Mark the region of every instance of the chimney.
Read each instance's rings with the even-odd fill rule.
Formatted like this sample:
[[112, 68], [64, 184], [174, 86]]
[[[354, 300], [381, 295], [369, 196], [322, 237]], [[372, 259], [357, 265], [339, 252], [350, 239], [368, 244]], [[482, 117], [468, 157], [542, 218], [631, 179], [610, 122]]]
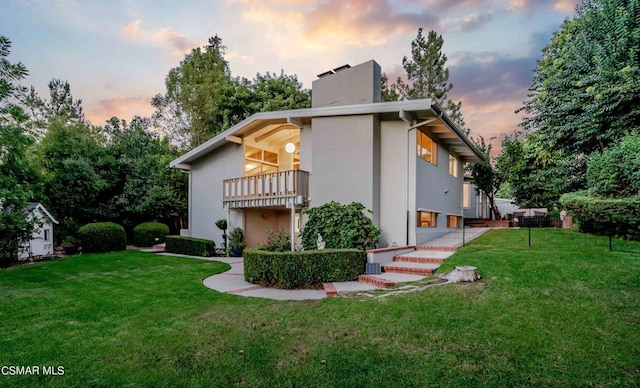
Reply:
[[381, 67], [373, 60], [366, 62], [353, 67], [347, 64], [324, 72], [318, 75], [319, 78], [312, 82], [312, 107], [322, 107], [372, 103], [381, 101]]

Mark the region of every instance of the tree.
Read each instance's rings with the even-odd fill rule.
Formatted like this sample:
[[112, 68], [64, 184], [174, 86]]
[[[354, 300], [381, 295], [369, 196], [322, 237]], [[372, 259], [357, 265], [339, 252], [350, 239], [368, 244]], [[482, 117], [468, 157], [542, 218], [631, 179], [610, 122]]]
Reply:
[[59, 120], [55, 120], [47, 126], [46, 133], [35, 149], [41, 167], [44, 175], [44, 201], [47, 207], [58, 219], [60, 223], [56, 236], [58, 240], [70, 235], [75, 235], [78, 227], [86, 223], [95, 221], [100, 218], [100, 207], [103, 200], [101, 194], [107, 186], [109, 181], [108, 170], [104, 168], [105, 151], [103, 147], [105, 138], [100, 129], [85, 123], [79, 123], [67, 124]]
[[30, 132], [35, 139], [40, 140], [46, 132], [47, 126], [54, 121], [59, 121], [65, 124], [85, 123], [85, 118], [82, 107], [82, 100], [73, 98], [70, 85], [67, 81], [63, 81], [59, 79], [53, 79], [48, 83], [49, 91], [49, 100], [41, 99], [33, 87], [31, 87], [28, 93], [24, 95], [23, 100], [24, 104], [30, 111], [30, 118], [26, 125], [28, 126]]
[[623, 197], [639, 194], [640, 190], [640, 134], [635, 134], [628, 136], [618, 143], [600, 153], [593, 153], [588, 160], [587, 178], [588, 185], [596, 194], [604, 196]]
[[471, 172], [477, 193], [482, 192], [487, 196], [495, 220], [501, 220], [501, 214], [495, 202], [496, 194], [504, 181], [505, 177], [496, 164], [496, 161], [491, 158], [492, 142], [486, 143], [483, 137], [480, 135], [478, 140], [474, 142], [477, 149], [484, 155], [484, 161], [477, 163], [470, 163], [467, 168]]
[[554, 149], [578, 156], [587, 156], [593, 152], [599, 152], [633, 132], [640, 130], [640, 0], [623, 1], [617, 0], [583, 0], [577, 9], [575, 19], [565, 21], [548, 46], [543, 49], [543, 54], [534, 71], [534, 78], [528, 98], [521, 110], [529, 114], [522, 124], [527, 133], [536, 132], [539, 140]]
[[532, 135], [522, 140], [512, 137], [504, 137], [502, 144], [502, 150], [496, 162], [497, 167], [510, 187], [511, 192], [519, 205], [525, 207], [549, 207], [557, 203], [560, 197], [564, 193], [577, 190], [583, 186], [583, 177], [584, 161], [570, 156], [560, 151], [555, 151], [546, 146]]
[[[201, 48], [194, 48], [177, 67], [171, 69], [165, 80], [166, 92], [165, 96], [156, 96], [152, 101], [156, 110], [154, 118], [157, 125], [169, 139], [181, 141], [186, 138], [190, 146], [197, 146], [228, 127], [229, 123], [219, 108], [232, 83], [231, 76], [227, 62], [224, 57], [226, 47], [222, 44], [221, 38], [216, 35], [210, 38], [207, 45]], [[179, 117], [177, 121], [173, 116]]]
[[389, 81], [388, 77], [386, 73], [382, 73], [381, 78], [381, 101], [385, 102], [389, 102], [398, 101], [400, 97], [400, 93], [398, 92], [396, 84], [389, 85]]
[[9, 56], [11, 46], [11, 42], [6, 36], [0, 36], [0, 209], [0, 264], [7, 264], [16, 260], [21, 244], [30, 239], [36, 221], [26, 217], [24, 210], [29, 200], [33, 199], [33, 186], [37, 181], [37, 174], [27, 155], [32, 142], [22, 126], [28, 118], [22, 107], [16, 104], [17, 98], [24, 92], [24, 88], [13, 83], [26, 77], [28, 70], [20, 63], [11, 63], [5, 58]]
[[257, 112], [303, 108], [310, 107], [310, 92], [304, 89], [295, 75], [290, 76], [281, 71], [280, 76], [273, 73], [258, 74], [252, 81], [242, 77], [233, 78], [224, 55], [225, 49], [219, 36], [211, 37], [207, 46], [193, 49], [178, 66], [170, 71], [166, 79], [166, 93], [156, 95], [151, 102], [156, 110], [152, 118], [153, 125], [161, 130], [171, 143], [183, 149], [196, 146]]
[[402, 78], [398, 77], [397, 81], [391, 90], [398, 90], [400, 94], [407, 98], [415, 99], [424, 98], [430, 98], [445, 108], [450, 116], [459, 127], [467, 132], [461, 110], [461, 102], [456, 103], [449, 99], [447, 93], [453, 88], [453, 84], [449, 82], [449, 71], [446, 66], [447, 56], [442, 52], [443, 38], [434, 31], [430, 31], [426, 39], [423, 34], [423, 29], [419, 27], [417, 38], [411, 42], [411, 58], [404, 56], [402, 62], [409, 85], [403, 82]]
[[187, 176], [181, 172], [168, 168], [169, 162], [177, 156], [177, 152], [171, 148], [167, 140], [160, 140], [157, 134], [149, 130], [150, 123], [148, 119], [136, 117], [129, 123], [114, 117], [108, 121], [104, 128], [108, 141], [105, 150], [107, 157], [101, 168], [109, 173], [108, 186], [104, 189], [101, 211], [102, 219], [117, 221], [130, 231], [139, 223], [154, 220], [172, 224], [174, 230], [180, 227], [179, 220], [186, 212]]

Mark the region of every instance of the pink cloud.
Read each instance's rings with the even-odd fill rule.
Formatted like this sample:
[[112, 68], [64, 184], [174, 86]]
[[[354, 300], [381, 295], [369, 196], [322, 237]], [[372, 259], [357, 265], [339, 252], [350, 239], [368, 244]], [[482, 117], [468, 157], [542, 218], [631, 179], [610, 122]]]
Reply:
[[578, 0], [559, 0], [554, 4], [553, 8], [558, 11], [562, 12], [571, 13], [574, 11], [577, 4]]
[[139, 19], [132, 22], [124, 24], [121, 28], [121, 33], [132, 41], [142, 41], [151, 42], [172, 48], [176, 55], [183, 55], [191, 50], [196, 45], [189, 41], [186, 36], [175, 31], [169, 28], [161, 28], [154, 31], [148, 31], [141, 27], [142, 21]]
[[93, 125], [103, 125], [105, 121], [115, 116], [116, 117], [130, 121], [133, 116], [149, 116], [154, 112], [154, 108], [150, 104], [151, 97], [142, 96], [132, 97], [125, 97], [121, 96], [119, 97], [109, 98], [100, 100], [93, 106], [85, 100], [85, 115]]

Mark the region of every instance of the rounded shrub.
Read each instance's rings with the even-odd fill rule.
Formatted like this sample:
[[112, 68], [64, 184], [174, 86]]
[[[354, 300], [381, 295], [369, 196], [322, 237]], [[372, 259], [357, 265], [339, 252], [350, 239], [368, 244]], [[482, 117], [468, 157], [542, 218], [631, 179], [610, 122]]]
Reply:
[[84, 253], [95, 253], [126, 250], [126, 233], [122, 226], [112, 222], [100, 222], [87, 224], [78, 229], [78, 235]]
[[165, 224], [157, 222], [148, 222], [137, 225], [133, 230], [133, 241], [135, 246], [142, 247], [149, 247], [157, 244], [161, 244], [165, 242], [165, 236], [169, 234], [169, 227]]
[[381, 232], [364, 212], [372, 213], [360, 203], [354, 202], [344, 205], [333, 201], [323, 205], [309, 209], [305, 211], [309, 218], [301, 232], [301, 239], [305, 250], [316, 249], [317, 245], [318, 233], [326, 244], [326, 248], [339, 249], [359, 249], [364, 250], [375, 249]]

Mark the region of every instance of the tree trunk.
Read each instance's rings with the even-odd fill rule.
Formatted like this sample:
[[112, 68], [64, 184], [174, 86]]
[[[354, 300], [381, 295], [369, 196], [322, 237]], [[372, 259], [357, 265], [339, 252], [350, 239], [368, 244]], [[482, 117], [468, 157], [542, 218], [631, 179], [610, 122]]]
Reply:
[[490, 196], [488, 196], [490, 202], [490, 206], [494, 216], [494, 220], [501, 220], [501, 214], [495, 202], [494, 196], [492, 195]]

